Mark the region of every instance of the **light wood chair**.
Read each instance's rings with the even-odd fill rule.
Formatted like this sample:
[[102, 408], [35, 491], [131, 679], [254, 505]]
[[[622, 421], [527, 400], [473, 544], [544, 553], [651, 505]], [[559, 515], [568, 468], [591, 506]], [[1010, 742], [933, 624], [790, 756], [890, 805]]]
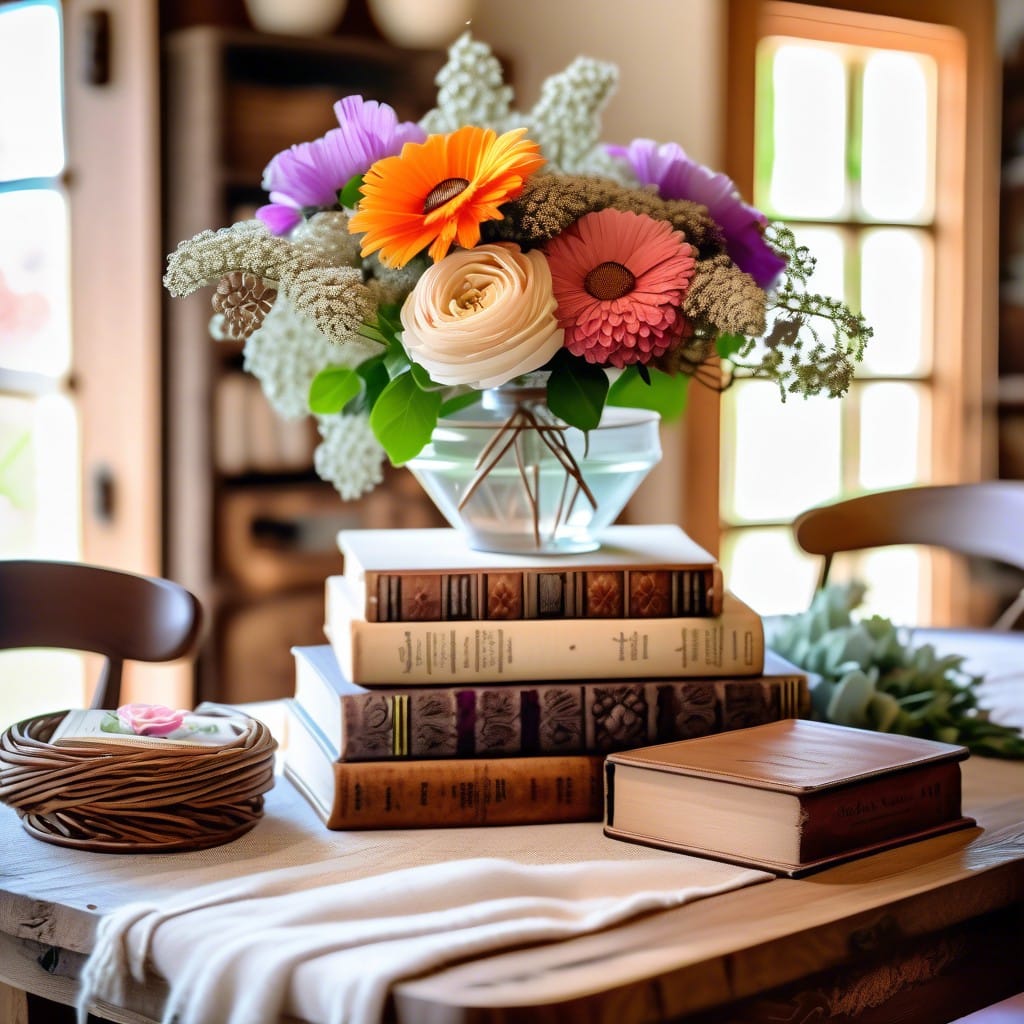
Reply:
[[[875, 492], [811, 509], [798, 516], [793, 525], [795, 540], [805, 552], [825, 556], [820, 583], [826, 582], [834, 553], [901, 544], [937, 546], [959, 554], [988, 558], [1024, 570], [1024, 481], [1000, 480], [956, 485], [915, 486]], [[1009, 630], [1024, 611], [1024, 588], [1000, 616], [992, 628]]]
[[172, 581], [79, 563], [3, 559], [0, 563], [0, 650], [18, 648], [54, 648], [103, 654], [106, 662], [94, 689], [93, 708], [114, 708], [119, 704], [122, 672], [124, 661], [161, 662], [175, 660], [192, 653], [201, 627], [201, 606], [193, 594]]

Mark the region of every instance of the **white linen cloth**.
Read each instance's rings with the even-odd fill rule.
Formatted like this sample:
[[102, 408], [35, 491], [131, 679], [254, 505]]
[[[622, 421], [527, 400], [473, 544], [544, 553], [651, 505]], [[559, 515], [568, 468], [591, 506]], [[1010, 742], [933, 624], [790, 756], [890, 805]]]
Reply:
[[619, 861], [602, 849], [597, 859], [538, 864], [493, 856], [447, 860], [387, 870], [387, 862], [369, 877], [347, 857], [217, 882], [166, 898], [161, 905], [134, 902], [109, 913], [100, 923], [96, 943], [82, 978], [79, 1021], [94, 998], [120, 1003], [129, 977], [145, 984], [150, 968], [170, 983], [163, 1021], [179, 1024], [275, 1024], [283, 1012], [315, 1024], [369, 1024], [381, 1020], [391, 983], [450, 963], [510, 947], [554, 941], [601, 929], [645, 912], [667, 908], [772, 878], [764, 872], [601, 840], [630, 853]]

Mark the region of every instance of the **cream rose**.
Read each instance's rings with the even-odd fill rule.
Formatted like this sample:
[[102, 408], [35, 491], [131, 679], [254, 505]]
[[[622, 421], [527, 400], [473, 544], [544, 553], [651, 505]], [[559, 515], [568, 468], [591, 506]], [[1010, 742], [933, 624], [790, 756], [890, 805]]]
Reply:
[[563, 346], [563, 332], [557, 325], [551, 274], [544, 254], [536, 250], [524, 254], [515, 243], [497, 243], [453, 252], [427, 270], [421, 277], [402, 307], [403, 341], [408, 354], [428, 371], [434, 381], [444, 384], [464, 384], [479, 388], [495, 387], [515, 377], [543, 366]]

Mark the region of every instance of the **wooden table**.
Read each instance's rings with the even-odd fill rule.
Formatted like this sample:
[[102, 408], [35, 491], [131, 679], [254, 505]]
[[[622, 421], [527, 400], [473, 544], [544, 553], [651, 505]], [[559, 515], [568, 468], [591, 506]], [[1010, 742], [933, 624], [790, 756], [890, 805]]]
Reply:
[[[455, 966], [395, 987], [393, 1013], [402, 1022], [498, 1022], [622, 1024], [671, 1020], [697, 1024], [837, 1021], [852, 1024], [941, 1024], [1024, 989], [1024, 763], [972, 758], [964, 765], [965, 808], [982, 826], [867, 857], [800, 880], [776, 880], [667, 911], [571, 941], [509, 952]], [[197, 884], [228, 872], [278, 867], [282, 857], [312, 864], [336, 853], [341, 836], [327, 832], [284, 780], [268, 797], [267, 817], [250, 836], [204, 853], [135, 857], [87, 854], [38, 843], [22, 831], [12, 810], [0, 807], [0, 981], [70, 1003], [99, 915], [129, 900], [158, 896], [167, 886]], [[129, 993], [130, 1009], [159, 1019], [163, 992], [155, 988]], [[1007, 710], [1024, 703], [1024, 663], [1015, 669], [1021, 685], [1002, 691]], [[501, 830], [516, 841], [544, 841], [545, 828]], [[14, 1010], [5, 1013], [0, 989], [0, 1023], [15, 1024]], [[138, 1021], [111, 1009], [108, 1019]], [[1012, 642], [1021, 651], [1024, 635]]]

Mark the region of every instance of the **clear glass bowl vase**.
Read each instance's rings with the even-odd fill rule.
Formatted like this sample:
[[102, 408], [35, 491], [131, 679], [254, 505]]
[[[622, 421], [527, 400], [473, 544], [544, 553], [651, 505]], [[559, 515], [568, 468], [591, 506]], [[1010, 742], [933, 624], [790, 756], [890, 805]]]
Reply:
[[661, 455], [658, 414], [643, 410], [607, 407], [597, 428], [585, 433], [562, 422], [548, 410], [543, 386], [510, 384], [483, 392], [480, 402], [439, 421], [428, 446], [406, 465], [451, 524], [463, 532], [471, 548], [506, 553], [569, 553], [591, 551], [600, 546], [599, 533], [612, 523]]

